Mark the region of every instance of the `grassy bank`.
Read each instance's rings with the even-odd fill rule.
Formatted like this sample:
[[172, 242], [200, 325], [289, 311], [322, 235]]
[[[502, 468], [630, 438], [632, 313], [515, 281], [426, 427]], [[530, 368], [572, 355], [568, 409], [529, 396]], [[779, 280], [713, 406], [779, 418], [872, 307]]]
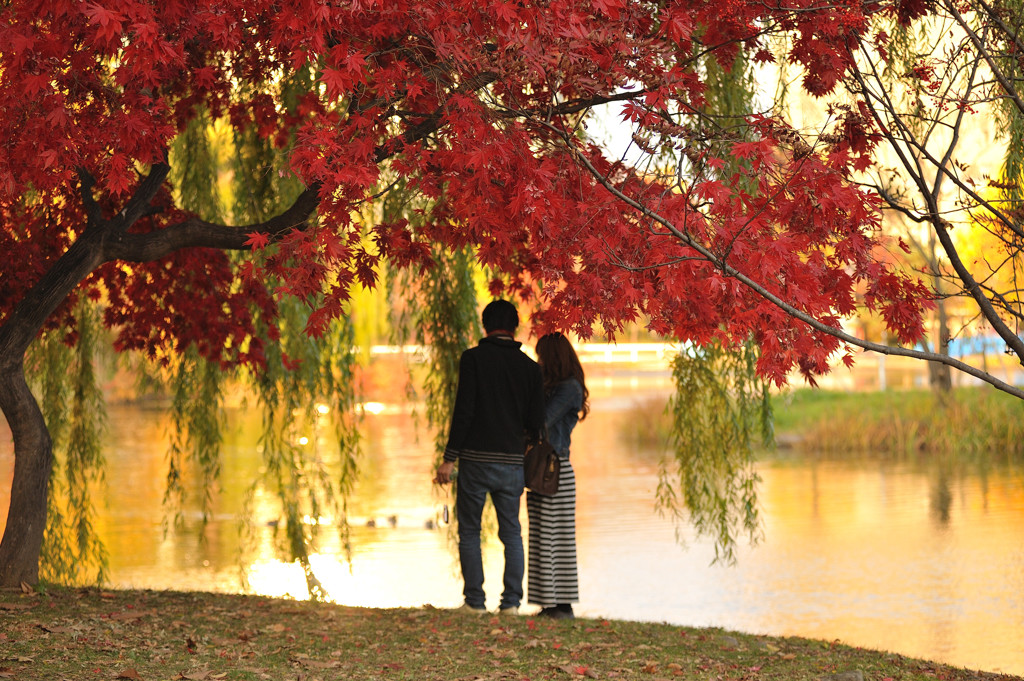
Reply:
[[605, 620], [550, 621], [528, 617], [505, 618], [429, 608], [375, 610], [256, 597], [199, 593], [52, 589], [44, 593], [0, 591], [0, 678], [36, 681], [97, 679], [108, 680], [323, 680], [344, 679], [433, 680], [640, 679], [647, 681], [678, 678], [723, 681], [800, 680], [868, 681], [1001, 679], [1020, 681], [1021, 677], [977, 672], [891, 654], [802, 638], [753, 636], [719, 630]]
[[1024, 401], [989, 388], [965, 388], [956, 390], [944, 401], [927, 390], [868, 392], [843, 392], [801, 389], [775, 396], [773, 402], [776, 430], [781, 440], [796, 439], [806, 449], [830, 453], [859, 452], [902, 454], [985, 454], [1020, 461], [1024, 456]]
[[[929, 454], [967, 456], [982, 455], [989, 461], [1024, 461], [1024, 401], [990, 388], [961, 388], [942, 400], [929, 390], [898, 390], [867, 392], [851, 392], [801, 388], [772, 396], [775, 434], [780, 445], [826, 454], [867, 453], [886, 456]], [[634, 445], [656, 450], [667, 447], [670, 440], [670, 423], [663, 398], [636, 405], [626, 422], [623, 438]]]

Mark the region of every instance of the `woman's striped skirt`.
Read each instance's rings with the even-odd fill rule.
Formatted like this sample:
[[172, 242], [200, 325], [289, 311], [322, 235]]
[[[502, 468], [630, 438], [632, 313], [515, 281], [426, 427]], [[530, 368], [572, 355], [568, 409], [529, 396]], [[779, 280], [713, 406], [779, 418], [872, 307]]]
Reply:
[[569, 459], [563, 458], [561, 462], [558, 493], [554, 496], [547, 496], [527, 491], [527, 503], [529, 530], [527, 599], [529, 603], [546, 607], [579, 602], [575, 523], [575, 475]]

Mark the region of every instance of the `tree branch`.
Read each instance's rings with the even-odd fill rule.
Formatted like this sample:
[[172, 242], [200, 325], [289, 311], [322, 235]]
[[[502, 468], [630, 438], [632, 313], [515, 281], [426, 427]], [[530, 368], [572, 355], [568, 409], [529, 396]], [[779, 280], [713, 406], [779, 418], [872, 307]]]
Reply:
[[158, 259], [183, 248], [216, 248], [226, 250], [241, 250], [249, 248], [246, 243], [249, 234], [256, 233], [266, 234], [273, 242], [293, 230], [303, 228], [320, 203], [320, 183], [314, 183], [302, 192], [288, 209], [265, 222], [240, 226], [230, 226], [212, 223], [193, 217], [160, 230], [141, 234], [124, 234], [115, 241], [107, 244], [104, 255], [106, 260], [121, 260], [135, 262], [146, 262]]
[[[374, 157], [375, 163], [380, 163], [401, 151], [404, 146], [421, 140], [444, 126], [445, 118], [443, 109], [438, 108], [434, 113], [428, 116], [421, 122], [409, 128], [401, 134], [378, 146]], [[453, 92], [462, 94], [481, 89], [494, 82], [497, 78], [497, 72], [484, 72], [469, 78], [457, 87]]]
[[624, 194], [593, 166], [587, 158], [572, 144], [572, 140], [563, 139], [569, 151], [608, 192], [646, 217], [661, 224], [683, 243], [692, 248], [717, 267], [727, 276], [734, 278], [748, 288], [790, 316], [803, 322], [815, 330], [833, 337], [855, 347], [885, 355], [903, 356], [945, 364], [962, 372], [973, 376], [1005, 392], [1024, 399], [1024, 390], [1003, 381], [988, 373], [947, 355], [876, 343], [855, 337], [838, 328], [826, 324], [788, 303], [733, 266], [718, 259], [709, 249], [686, 233], [681, 231], [670, 221], [643, 204]]
[[87, 169], [80, 166], [77, 170], [80, 182], [80, 193], [87, 218], [87, 225], [96, 225], [100, 224], [103, 218], [101, 209], [93, 194], [92, 190], [95, 185], [95, 179]]

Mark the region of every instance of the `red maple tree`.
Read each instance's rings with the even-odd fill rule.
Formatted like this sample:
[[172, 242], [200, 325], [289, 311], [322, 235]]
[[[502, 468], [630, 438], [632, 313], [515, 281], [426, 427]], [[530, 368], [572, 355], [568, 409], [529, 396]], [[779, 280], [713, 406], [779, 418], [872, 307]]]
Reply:
[[[824, 372], [842, 342], [827, 331], [855, 310], [858, 289], [897, 337], [910, 341], [921, 333], [926, 288], [874, 255], [878, 242], [878, 200], [848, 180], [864, 156], [863, 130], [854, 129], [813, 150], [780, 120], [751, 115], [740, 128], [721, 124], [704, 107], [704, 59], [729, 66], [740, 52], [763, 60], [773, 30], [798, 35], [788, 59], [807, 71], [803, 86], [812, 94], [828, 93], [844, 75], [872, 12], [895, 11], [887, 4], [678, 0], [376, 0], [261, 2], [230, 0], [103, 1], [15, 0], [0, 11], [0, 404], [14, 435], [16, 461], [9, 520], [0, 549], [0, 585], [35, 580], [45, 513], [46, 481], [52, 457], [46, 426], [24, 376], [24, 352], [43, 329], [69, 326], [74, 301], [83, 294], [100, 301], [118, 348], [171, 353], [194, 342], [206, 358], [228, 365], [263, 361], [251, 309], [272, 316], [276, 297], [288, 294], [317, 305], [307, 331], [318, 335], [340, 313], [353, 284], [373, 286], [380, 259], [404, 266], [429, 266], [429, 245], [471, 246], [482, 264], [504, 274], [492, 292], [540, 300], [539, 324], [589, 335], [596, 324], [613, 333], [625, 322], [645, 318], [654, 332], [685, 341], [758, 342], [761, 374], [780, 384], [795, 366], [809, 378]], [[168, 179], [170, 143], [200, 114], [258, 134], [277, 148], [306, 189], [270, 221], [246, 225], [213, 224], [179, 208]], [[679, 159], [671, 174], [644, 173], [607, 155], [585, 132], [590, 110], [615, 105], [647, 149]], [[431, 202], [415, 230], [404, 219], [368, 225], [354, 218], [358, 207], [381, 198], [396, 176]], [[260, 256], [234, 267], [231, 251]]]

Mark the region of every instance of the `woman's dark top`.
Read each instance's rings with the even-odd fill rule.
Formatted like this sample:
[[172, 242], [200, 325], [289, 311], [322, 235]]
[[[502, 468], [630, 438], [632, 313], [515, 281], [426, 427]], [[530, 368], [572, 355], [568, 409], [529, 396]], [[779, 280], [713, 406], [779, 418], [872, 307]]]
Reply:
[[579, 412], [582, 407], [583, 399], [583, 387], [575, 378], [570, 378], [553, 386], [546, 396], [545, 411], [545, 422], [548, 439], [562, 458], [568, 458], [569, 454], [571, 433], [579, 419]]

